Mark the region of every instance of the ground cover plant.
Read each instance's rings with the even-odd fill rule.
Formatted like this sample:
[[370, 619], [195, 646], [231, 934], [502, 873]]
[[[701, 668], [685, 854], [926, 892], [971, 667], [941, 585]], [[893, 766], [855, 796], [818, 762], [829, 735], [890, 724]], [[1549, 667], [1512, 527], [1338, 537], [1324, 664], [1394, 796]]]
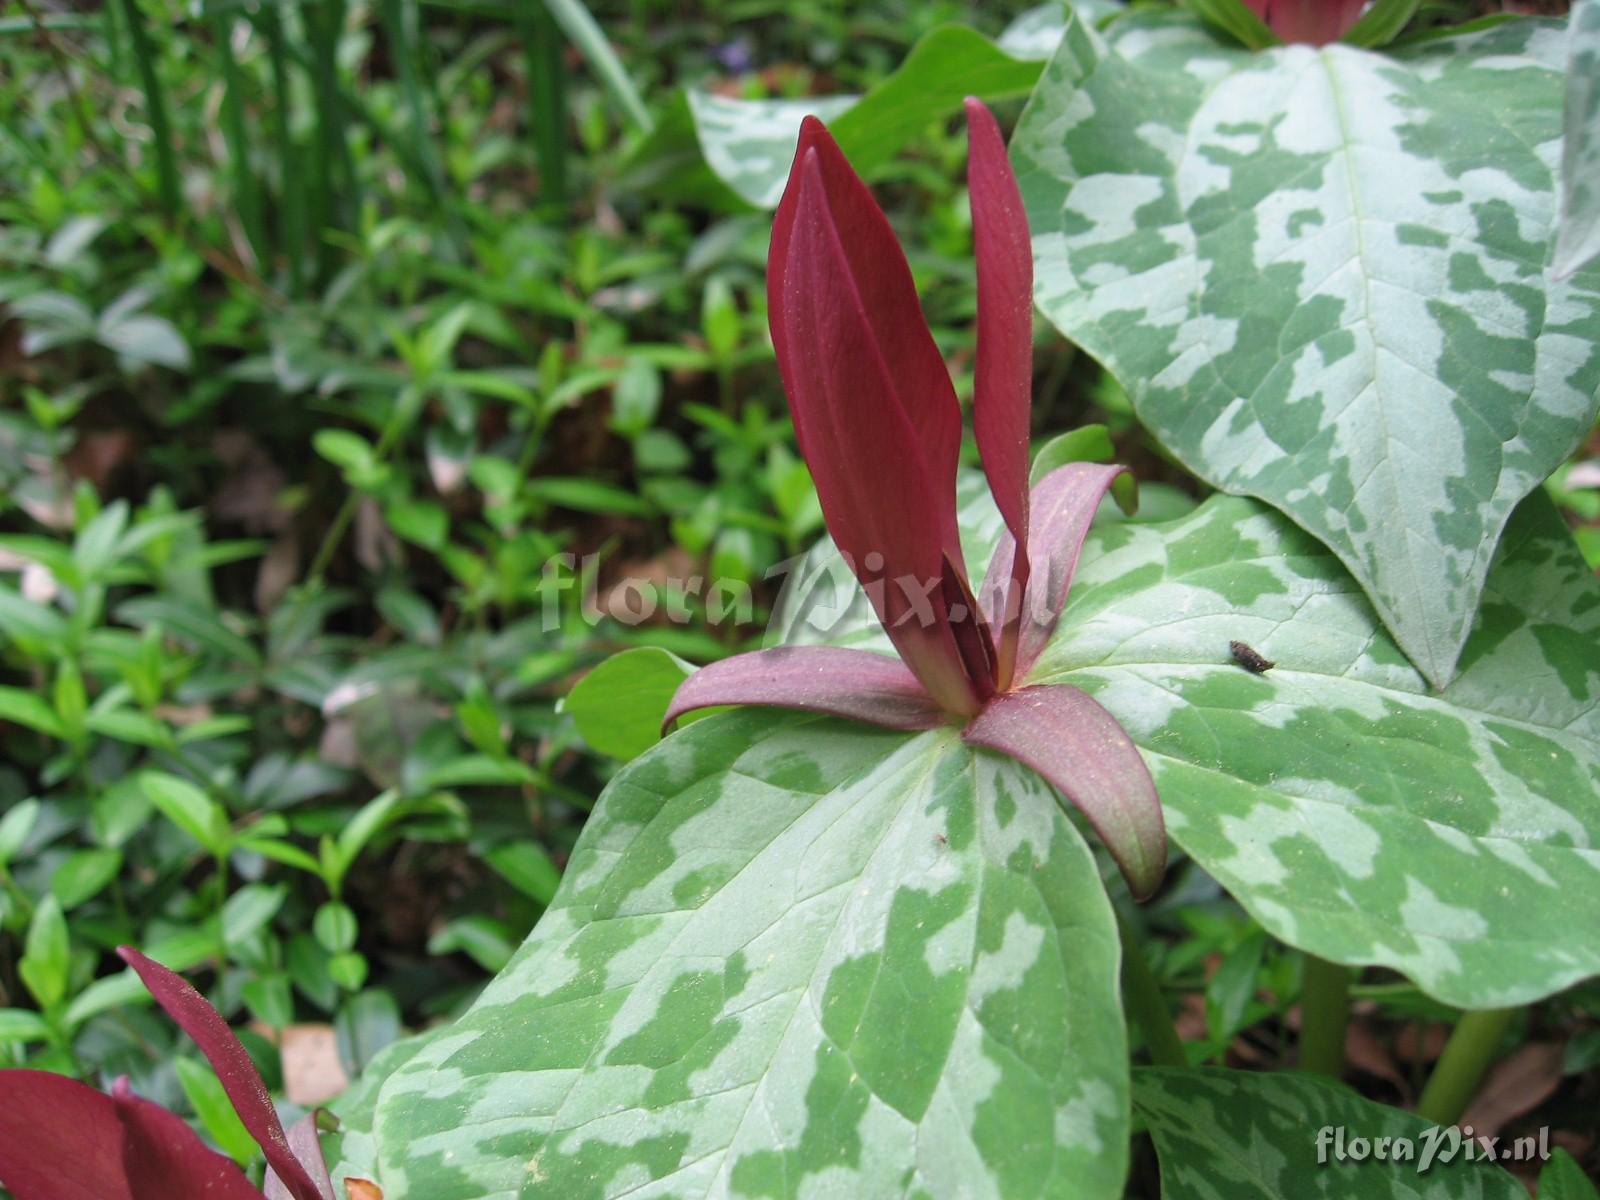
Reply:
[[1593, 1196], [1600, 1153], [1600, 440], [1599, 4], [1161, 2], [1020, 7], [504, 3], [115, 4], [95, 13], [24, 0], [0, 16], [0, 446], [0, 1182], [17, 1200], [188, 1195], [459, 1200], [522, 1196]]

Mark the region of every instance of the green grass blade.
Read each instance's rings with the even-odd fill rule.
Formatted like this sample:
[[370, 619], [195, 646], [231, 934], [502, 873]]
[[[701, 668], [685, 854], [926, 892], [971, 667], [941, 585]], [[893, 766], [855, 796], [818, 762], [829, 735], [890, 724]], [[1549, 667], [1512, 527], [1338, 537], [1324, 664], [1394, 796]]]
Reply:
[[330, 228], [353, 228], [359, 205], [358, 187], [347, 136], [345, 100], [339, 85], [337, 54], [346, 8], [344, 0], [326, 0], [303, 9], [310, 46], [312, 86], [317, 112], [316, 152], [311, 158], [311, 227], [316, 246], [320, 272], [325, 275], [331, 268], [331, 245], [323, 234]]
[[207, 5], [206, 16], [220, 62], [223, 87], [221, 114], [222, 130], [229, 157], [235, 203], [241, 222], [257, 263], [270, 261], [271, 249], [267, 241], [259, 182], [250, 159], [251, 144], [245, 118], [246, 105], [244, 77], [232, 47], [232, 17], [213, 3]]
[[147, 118], [152, 130], [158, 180], [158, 194], [163, 213], [169, 221], [176, 221], [181, 207], [181, 189], [175, 148], [165, 92], [159, 73], [156, 47], [150, 38], [138, 0], [119, 0], [145, 96]]
[[545, 0], [548, 10], [597, 75], [605, 88], [634, 124], [642, 131], [647, 132], [653, 128], [653, 120], [636, 88], [599, 26], [581, 0]]
[[566, 135], [567, 105], [560, 59], [562, 42], [545, 0], [515, 0], [513, 9], [519, 36], [523, 43], [529, 87], [529, 116], [543, 197], [552, 207], [565, 207], [568, 193], [567, 139]]
[[424, 99], [418, 68], [417, 14], [414, 0], [381, 0], [378, 13], [391, 49], [391, 60], [402, 90], [409, 118], [412, 155], [422, 168], [422, 181], [433, 201], [442, 200], [446, 190], [444, 175], [430, 132], [430, 111]]
[[280, 249], [287, 261], [291, 291], [298, 295], [303, 289], [307, 206], [306, 181], [292, 129], [293, 102], [285, 32], [276, 4], [268, 0], [254, 17], [267, 45], [272, 77], [275, 108], [273, 132], [280, 179], [278, 242]]

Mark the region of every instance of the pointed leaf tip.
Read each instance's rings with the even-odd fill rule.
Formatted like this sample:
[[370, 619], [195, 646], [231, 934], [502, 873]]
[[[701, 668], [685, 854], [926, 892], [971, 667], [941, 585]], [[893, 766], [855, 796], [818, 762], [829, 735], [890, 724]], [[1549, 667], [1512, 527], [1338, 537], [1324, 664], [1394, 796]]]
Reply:
[[995, 696], [963, 732], [964, 741], [1001, 752], [1033, 769], [1068, 798], [1085, 816], [1121, 869], [1136, 900], [1152, 895], [1165, 872], [1167, 852], [1163, 816], [1153, 780], [1137, 747], [1114, 717], [1087, 693], [1066, 684], [1029, 687]]
[[248, 1132], [261, 1148], [271, 1169], [280, 1177], [294, 1200], [328, 1200], [291, 1149], [268, 1091], [247, 1052], [222, 1016], [186, 980], [129, 945], [118, 946], [117, 953], [136, 973], [154, 998], [199, 1048], [216, 1073], [229, 1100]]

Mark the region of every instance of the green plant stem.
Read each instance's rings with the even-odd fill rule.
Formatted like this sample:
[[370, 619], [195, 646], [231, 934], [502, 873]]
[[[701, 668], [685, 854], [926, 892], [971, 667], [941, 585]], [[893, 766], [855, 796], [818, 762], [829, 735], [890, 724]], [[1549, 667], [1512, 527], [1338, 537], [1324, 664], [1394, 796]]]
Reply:
[[1342, 1076], [1352, 974], [1351, 968], [1307, 954], [1304, 959], [1299, 1056], [1299, 1065], [1303, 1070], [1337, 1078]]
[[1123, 953], [1122, 980], [1126, 1011], [1142, 1034], [1152, 1062], [1158, 1066], [1185, 1067], [1189, 1065], [1183, 1044], [1177, 1032], [1158, 982], [1149, 967], [1136, 936], [1119, 914], [1117, 924]]
[[1422, 1092], [1417, 1105], [1418, 1115], [1438, 1125], [1450, 1125], [1458, 1121], [1475, 1093], [1486, 1070], [1493, 1061], [1516, 1010], [1507, 1008], [1463, 1012]]
[[[338, 509], [320, 544], [307, 577], [307, 582], [312, 591], [319, 589], [327, 569], [352, 520], [365, 493], [352, 487]], [[404, 401], [399, 400], [374, 449], [374, 461], [381, 464], [385, 459], [413, 415]]]
[[225, 981], [228, 959], [228, 950], [224, 919], [224, 914], [228, 897], [228, 870], [229, 856], [225, 853], [214, 855], [216, 871], [216, 906], [214, 915], [217, 963], [214, 987], [213, 1003], [220, 1009], [224, 1002]]

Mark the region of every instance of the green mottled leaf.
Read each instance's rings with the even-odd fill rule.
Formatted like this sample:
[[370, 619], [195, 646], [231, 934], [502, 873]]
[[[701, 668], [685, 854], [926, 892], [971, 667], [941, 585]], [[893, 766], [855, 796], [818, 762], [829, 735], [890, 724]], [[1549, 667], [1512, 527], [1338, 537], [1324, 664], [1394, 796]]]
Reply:
[[[1442, 692], [1433, 690], [1385, 632], [1360, 588], [1327, 550], [1272, 510], [1249, 499], [1215, 496], [1186, 516], [1159, 524], [1105, 522], [1090, 533], [1061, 623], [1027, 682], [1072, 684], [1089, 692], [1119, 720], [1143, 751], [1159, 789], [1170, 835], [1279, 939], [1333, 962], [1392, 966], [1444, 1003], [1473, 1008], [1525, 1004], [1600, 971], [1600, 811], [1600, 586], [1542, 488], [1520, 506], [1507, 530], [1457, 680]], [[819, 547], [788, 596], [776, 636], [789, 640], [886, 646], [859, 589], [836, 556]], [[999, 519], [978, 481], [966, 480], [967, 562], [986, 562]], [[1262, 676], [1247, 672], [1229, 656], [1232, 640], [1244, 641], [1278, 665]]]
[[[907, 736], [809, 716], [747, 710], [710, 717], [677, 733], [624, 768], [598, 801], [551, 908], [514, 959], [459, 1022], [408, 1048], [383, 1087], [374, 1125], [379, 1181], [391, 1200], [507, 1200], [511, 1197], [730, 1196], [968, 1197], [1120, 1197], [1126, 1158], [1126, 1044], [1116, 992], [1116, 929], [1091, 855], [1050, 794], [1032, 775], [995, 756], [968, 751], [952, 730]], [[368, 1155], [359, 1112], [345, 1154], [354, 1165]]]
[[[1600, 589], [1542, 490], [1519, 508], [1508, 528], [1455, 684], [1436, 693], [1403, 657], [1348, 574], [1312, 539], [1251, 501], [1219, 498], [1167, 526], [1110, 526], [1096, 539], [1099, 555], [1082, 566], [1061, 628], [1035, 669], [1035, 679], [1083, 686], [1110, 709], [1146, 751], [1174, 838], [1282, 940], [1335, 962], [1392, 965], [1440, 1000], [1468, 1008], [1525, 1003], [1600, 971], [1600, 947], [1583, 931], [1600, 923]], [[1279, 665], [1258, 677], [1229, 658], [1229, 641], [1242, 640]]]
[[1564, 141], [1561, 171], [1561, 221], [1554, 266], [1558, 276], [1577, 270], [1600, 255], [1600, 0], [1578, 0], [1570, 13], [1568, 61], [1564, 118]]
[[1123, 382], [1141, 419], [1189, 468], [1220, 489], [1265, 498], [1330, 547], [1361, 583], [1408, 656], [1437, 684], [1452, 679], [1499, 535], [1513, 507], [1567, 455], [1594, 419], [1600, 375], [1600, 267], [1558, 282], [1547, 274], [1554, 242], [1565, 41], [1559, 24], [1528, 19], [1376, 53], [1344, 45], [1248, 51], [1222, 42], [1191, 16], [1161, 10], [1119, 18], [1104, 35], [1071, 22], [1013, 137], [1012, 149], [1033, 230], [1039, 307]]
[[1312, 1076], [1213, 1069], [1141, 1068], [1134, 1074], [1134, 1103], [1150, 1127], [1160, 1161], [1163, 1194], [1188, 1200], [1268, 1200], [1312, 1196], [1333, 1200], [1522, 1200], [1527, 1194], [1510, 1174], [1489, 1161], [1469, 1160], [1458, 1130], [1443, 1130], [1410, 1113], [1368, 1101], [1339, 1084]]
[[597, 752], [624, 760], [634, 758], [659, 741], [661, 722], [674, 693], [693, 668], [675, 655], [661, 648], [641, 647], [620, 652], [596, 666], [575, 685], [563, 702], [564, 710], [571, 714], [584, 740]]

